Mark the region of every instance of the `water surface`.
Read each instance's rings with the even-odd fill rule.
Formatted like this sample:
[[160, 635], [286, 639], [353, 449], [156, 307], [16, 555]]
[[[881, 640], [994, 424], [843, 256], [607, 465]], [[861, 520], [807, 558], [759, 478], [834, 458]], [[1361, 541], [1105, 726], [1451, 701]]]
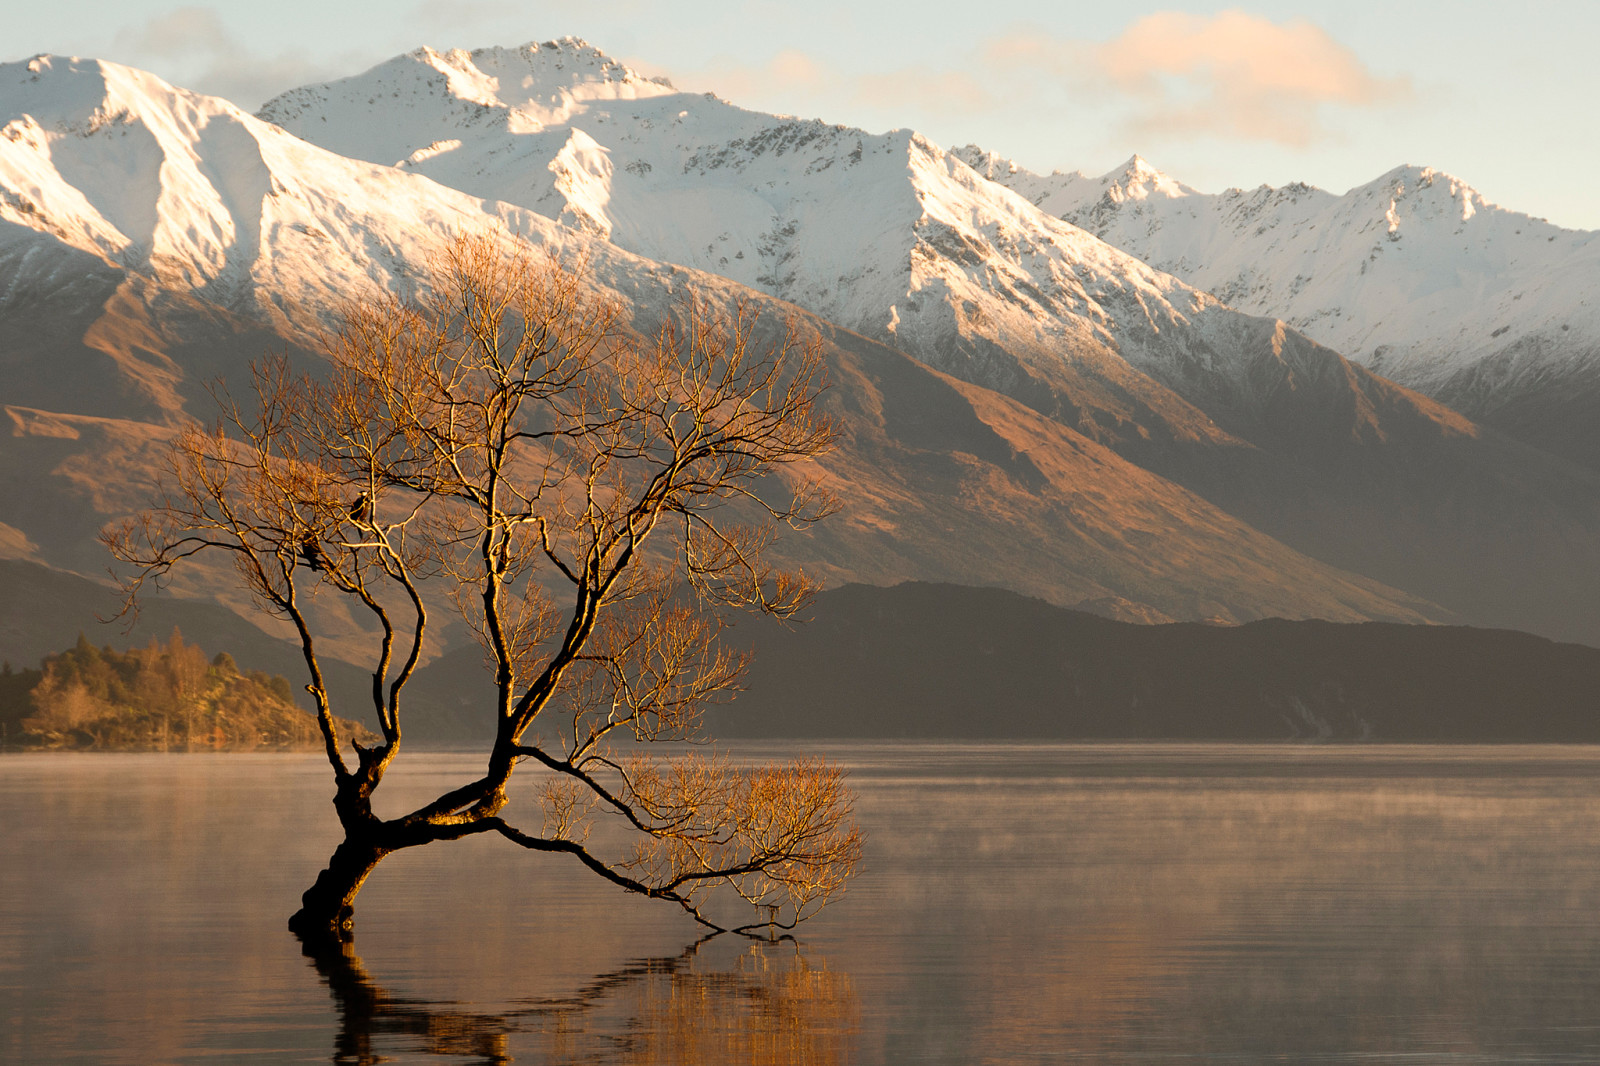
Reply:
[[[559, 856], [536, 856], [487, 838], [398, 854], [381, 865], [358, 902], [356, 956], [308, 960], [282, 924], [336, 840], [327, 769], [300, 756], [18, 755], [0, 759], [0, 1062], [464, 1062], [708, 1063], [1345, 1062], [1600, 1062], [1600, 748], [1551, 748], [856, 744], [820, 747], [850, 768], [869, 850], [851, 892], [789, 942], [707, 941], [671, 906], [625, 897]], [[386, 788], [394, 811], [476, 771], [472, 756], [406, 753]], [[776, 745], [734, 749], [751, 758], [789, 753]]]

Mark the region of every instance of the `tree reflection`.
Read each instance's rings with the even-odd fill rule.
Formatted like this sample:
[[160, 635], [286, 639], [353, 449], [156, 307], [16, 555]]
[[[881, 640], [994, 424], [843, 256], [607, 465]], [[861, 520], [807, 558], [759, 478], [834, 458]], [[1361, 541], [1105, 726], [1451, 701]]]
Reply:
[[340, 1020], [332, 1062], [360, 1066], [382, 1062], [398, 1052], [460, 1057], [486, 1064], [511, 1063], [513, 1046], [533, 1061], [634, 1064], [686, 1063], [767, 1066], [792, 1063], [827, 1064], [851, 1060], [860, 1010], [850, 977], [827, 969], [826, 960], [804, 955], [793, 938], [749, 942], [747, 950], [733, 959], [709, 960], [701, 950], [714, 936], [697, 941], [675, 956], [638, 959], [596, 976], [570, 997], [525, 1000], [500, 1013], [393, 995], [374, 982], [350, 942], [328, 950], [308, 941], [303, 949], [331, 991]]

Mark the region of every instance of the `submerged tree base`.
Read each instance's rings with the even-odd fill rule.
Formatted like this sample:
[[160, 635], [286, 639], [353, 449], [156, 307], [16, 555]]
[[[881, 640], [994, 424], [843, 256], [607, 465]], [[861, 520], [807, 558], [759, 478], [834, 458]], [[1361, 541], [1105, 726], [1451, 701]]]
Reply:
[[332, 917], [320, 916], [304, 908], [294, 913], [289, 919], [288, 928], [297, 937], [308, 952], [325, 946], [354, 943], [354, 908], [345, 904]]
[[388, 852], [371, 845], [354, 844], [348, 840], [339, 846], [312, 885], [302, 894], [302, 906], [289, 919], [288, 928], [309, 948], [350, 942], [354, 934], [354, 901], [367, 877]]

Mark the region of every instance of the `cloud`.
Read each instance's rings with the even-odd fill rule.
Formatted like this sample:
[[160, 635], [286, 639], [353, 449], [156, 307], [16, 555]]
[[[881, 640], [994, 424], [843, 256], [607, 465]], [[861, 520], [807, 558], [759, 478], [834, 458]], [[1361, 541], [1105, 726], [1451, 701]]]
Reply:
[[942, 71], [923, 66], [912, 66], [888, 74], [863, 76], [855, 80], [854, 94], [857, 101], [872, 107], [898, 110], [915, 108], [945, 114], [972, 114], [996, 106], [999, 102], [985, 85], [965, 71]]
[[755, 66], [734, 62], [722, 62], [686, 75], [685, 80], [710, 85], [719, 96], [741, 103], [758, 99], [784, 98], [791, 99], [797, 95], [804, 96], [827, 95], [838, 78], [806, 54], [797, 50], [786, 50], [778, 53], [764, 64]]
[[864, 108], [895, 113], [898, 123], [918, 112], [924, 115], [975, 112], [994, 105], [996, 101], [977, 79], [964, 72], [949, 72], [923, 66], [910, 66], [883, 73], [847, 75], [803, 52], [790, 49], [778, 53], [760, 66], [726, 60], [689, 73], [674, 72], [675, 83], [714, 91], [722, 97], [743, 106], [776, 107], [791, 111], [802, 110], [824, 115]]
[[159, 72], [170, 81], [193, 90], [226, 98], [249, 111], [271, 97], [295, 86], [348, 73], [353, 63], [349, 55], [320, 63], [293, 52], [271, 57], [256, 55], [230, 33], [215, 9], [187, 5], [157, 16], [140, 25], [117, 31], [112, 49], [123, 61]]
[[688, 72], [680, 68], [668, 72], [681, 88], [712, 91], [745, 107], [824, 116], [853, 123], [932, 124], [984, 116], [1015, 123], [1017, 112], [1058, 110], [1062, 94], [1079, 121], [1113, 131], [1117, 143], [1213, 139], [1266, 142], [1302, 149], [1333, 136], [1330, 122], [1340, 110], [1380, 108], [1407, 100], [1413, 93], [1409, 78], [1385, 78], [1373, 73], [1356, 53], [1304, 18], [1279, 23], [1235, 9], [1207, 17], [1169, 10], [1140, 17], [1109, 41], [1067, 39], [1033, 28], [975, 44], [968, 61], [940, 67], [919, 63], [884, 72], [845, 72], [810, 53], [787, 49], [758, 64], [730, 56]]
[[1042, 34], [1016, 34], [990, 42], [984, 56], [994, 69], [1034, 72], [1116, 97], [1132, 110], [1129, 122], [1135, 134], [1157, 134], [1175, 138], [1206, 136], [1266, 141], [1302, 148], [1328, 135], [1323, 115], [1330, 106], [1375, 107], [1402, 101], [1411, 95], [1410, 79], [1375, 77], [1353, 52], [1312, 23], [1300, 19], [1281, 24], [1233, 9], [1208, 18], [1180, 12], [1159, 12], [1139, 19], [1113, 40], [1100, 44], [1054, 40]]
[[506, 0], [421, 0], [412, 7], [407, 23], [425, 26], [430, 31], [456, 31], [472, 27], [487, 25], [514, 18], [523, 12], [517, 5]]
[[196, 54], [214, 54], [233, 51], [235, 46], [214, 10], [198, 7], [183, 7], [155, 17], [141, 26], [119, 31], [115, 41], [119, 48], [134, 50], [144, 55], [166, 59], [184, 58]]

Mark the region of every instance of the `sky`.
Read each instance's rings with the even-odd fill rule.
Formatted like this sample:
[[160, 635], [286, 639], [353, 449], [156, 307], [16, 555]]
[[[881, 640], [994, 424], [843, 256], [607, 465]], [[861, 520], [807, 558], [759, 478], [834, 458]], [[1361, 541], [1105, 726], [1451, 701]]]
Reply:
[[577, 36], [646, 73], [667, 76], [683, 90], [711, 91], [741, 106], [883, 131], [910, 126], [947, 148], [972, 142], [1036, 171], [1106, 172], [1138, 152], [1159, 169], [1203, 191], [1302, 181], [1339, 193], [1404, 164], [1432, 166], [1463, 179], [1492, 201], [1572, 228], [1600, 229], [1600, 68], [1591, 55], [1600, 34], [1600, 4], [1592, 0], [1449, 0], [1219, 3], [1020, 0], [890, 2], [886, 0], [612, 0], [605, 4], [516, 0], [274, 0], [270, 3], [176, 4], [159, 0], [5, 0], [0, 62], [47, 52], [98, 57], [141, 67], [182, 86], [227, 97], [250, 110], [291, 86], [353, 74], [416, 46], [475, 48]]

